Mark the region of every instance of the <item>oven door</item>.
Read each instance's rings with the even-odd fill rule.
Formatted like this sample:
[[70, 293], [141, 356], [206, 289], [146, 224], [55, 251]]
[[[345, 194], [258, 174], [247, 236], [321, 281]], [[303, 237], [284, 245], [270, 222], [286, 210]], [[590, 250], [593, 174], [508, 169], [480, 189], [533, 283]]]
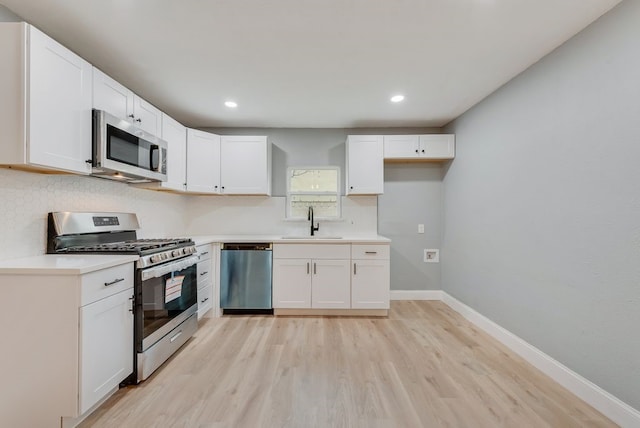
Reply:
[[151, 267], [140, 271], [136, 302], [136, 344], [137, 352], [143, 352], [177, 326], [197, 311], [197, 256], [191, 256], [167, 264]]

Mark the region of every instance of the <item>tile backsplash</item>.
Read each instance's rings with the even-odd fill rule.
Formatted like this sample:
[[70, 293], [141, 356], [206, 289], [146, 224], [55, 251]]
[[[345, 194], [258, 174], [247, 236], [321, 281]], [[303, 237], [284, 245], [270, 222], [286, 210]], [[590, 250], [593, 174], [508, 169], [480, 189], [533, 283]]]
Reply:
[[0, 254], [0, 260], [45, 254], [46, 248], [46, 220], [48, 211], [112, 211], [133, 212], [138, 215], [141, 225], [138, 236], [144, 237], [184, 235], [187, 226], [186, 213], [186, 196], [135, 188], [125, 184], [97, 178], [71, 175], [57, 175], [40, 174], [0, 168]]
[[[47, 213], [54, 211], [115, 211], [136, 213], [142, 226], [137, 235], [142, 238], [198, 235], [253, 234], [283, 235], [290, 234], [308, 235], [308, 221], [289, 221], [285, 219], [285, 197], [236, 196], [204, 196], [182, 195], [141, 189], [117, 182], [91, 177], [56, 174], [50, 175], [0, 168], [0, 260], [40, 255], [46, 252], [46, 231]], [[337, 221], [321, 221], [319, 235], [360, 235], [377, 233], [377, 196], [372, 196], [342, 197], [342, 219]]]

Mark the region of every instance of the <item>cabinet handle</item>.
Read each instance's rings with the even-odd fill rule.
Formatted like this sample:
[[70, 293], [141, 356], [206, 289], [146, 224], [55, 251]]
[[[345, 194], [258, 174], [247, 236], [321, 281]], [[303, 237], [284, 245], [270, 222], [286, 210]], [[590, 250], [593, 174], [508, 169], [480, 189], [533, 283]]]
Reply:
[[209, 300], [209, 298], [205, 298], [200, 302], [202, 303], [207, 302], [205, 301]]
[[133, 114], [129, 114], [128, 117], [133, 119], [135, 116]]
[[218, 189], [218, 185], [216, 185], [215, 184], [214, 189]]
[[417, 149], [414, 151], [417, 153], [419, 153], [419, 150]]
[[87, 163], [92, 164], [93, 162], [93, 160], [92, 159], [88, 159], [84, 161]]
[[425, 153], [425, 150], [423, 149], [420, 151], [423, 153]]
[[128, 311], [132, 313], [134, 312], [134, 296], [132, 295], [129, 299], [131, 302], [131, 307]]
[[136, 122], [141, 123], [142, 120], [139, 118], [135, 120]]
[[201, 253], [200, 256], [203, 256], [208, 254], [210, 252], [207, 251], [205, 251]]
[[171, 336], [170, 342], [173, 342], [174, 341], [183, 333], [182, 330], [177, 333], [177, 334], [172, 337]]
[[307, 274], [311, 273], [310, 272], [310, 264], [311, 263], [307, 262]]
[[355, 276], [357, 274], [356, 263], [354, 263], [354, 268], [353, 272]]
[[313, 270], [314, 276], [317, 272], [316, 267], [316, 263], [314, 261], [313, 266]]
[[104, 286], [110, 286], [123, 281], [126, 279], [124, 278], [118, 278], [110, 282], [106, 282], [105, 281]]
[[353, 189], [353, 186], [350, 186], [350, 189]]
[[365, 254], [377, 254], [377, 252], [375, 251], [365, 251]]
[[200, 272], [200, 276], [204, 276], [204, 275], [208, 274], [208, 271], [206, 271], [201, 273]]

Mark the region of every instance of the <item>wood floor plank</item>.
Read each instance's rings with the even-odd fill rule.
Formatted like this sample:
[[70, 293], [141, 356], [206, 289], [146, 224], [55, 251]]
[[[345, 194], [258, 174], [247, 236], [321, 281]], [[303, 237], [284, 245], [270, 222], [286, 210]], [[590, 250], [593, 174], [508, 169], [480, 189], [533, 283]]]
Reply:
[[193, 338], [149, 379], [138, 386], [121, 389], [82, 423], [80, 427], [186, 427], [191, 428], [252, 427], [361, 427], [365, 428], [410, 427], [458, 428], [475, 427], [612, 427], [617, 426], [442, 303], [435, 301], [393, 301], [388, 318], [231, 316], [203, 320]]

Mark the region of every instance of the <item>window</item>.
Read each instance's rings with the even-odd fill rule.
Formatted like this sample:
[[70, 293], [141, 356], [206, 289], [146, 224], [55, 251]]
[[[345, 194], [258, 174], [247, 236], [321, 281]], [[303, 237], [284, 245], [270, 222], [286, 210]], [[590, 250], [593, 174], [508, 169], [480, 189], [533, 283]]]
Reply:
[[287, 218], [294, 218], [307, 219], [308, 207], [313, 206], [315, 218], [338, 218], [340, 214], [339, 167], [315, 167], [311, 168], [297, 167], [289, 167], [287, 171]]

